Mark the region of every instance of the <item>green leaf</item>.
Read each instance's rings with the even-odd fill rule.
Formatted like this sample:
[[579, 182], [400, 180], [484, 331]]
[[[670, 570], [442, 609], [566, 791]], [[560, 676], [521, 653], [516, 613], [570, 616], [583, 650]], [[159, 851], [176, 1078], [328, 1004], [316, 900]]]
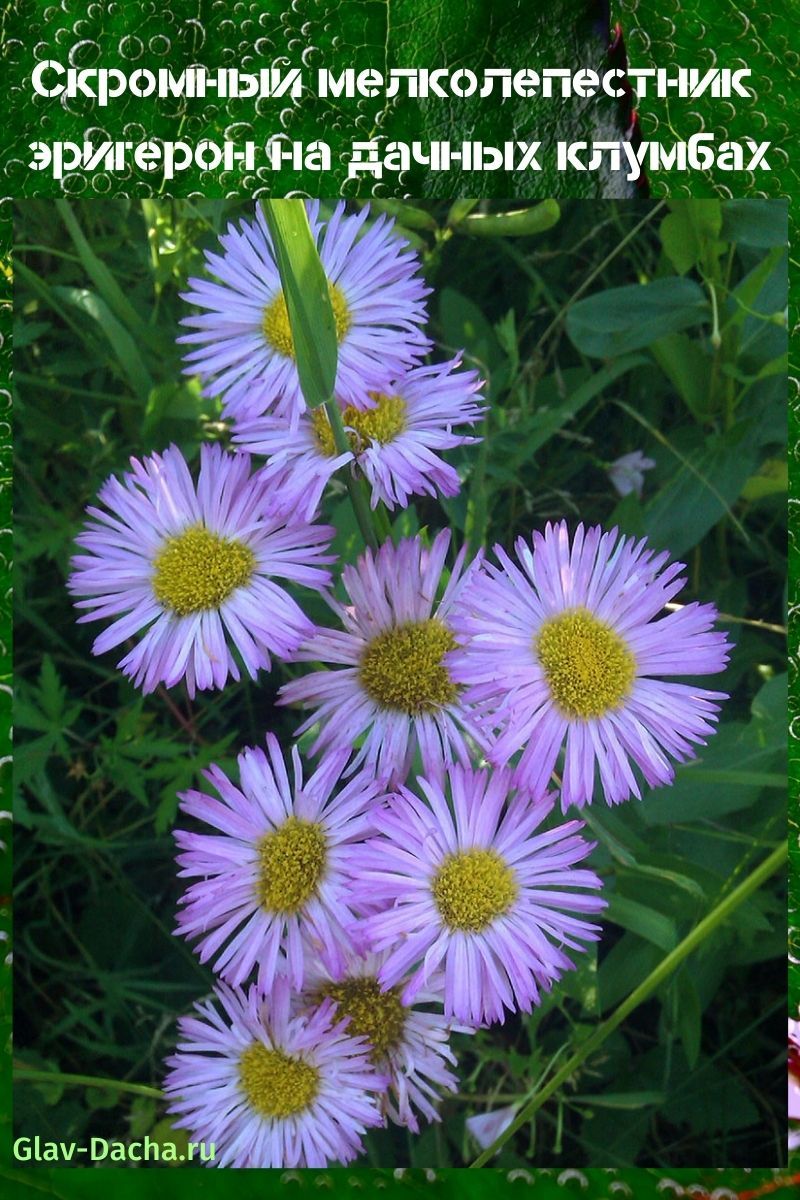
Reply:
[[749, 425], [741, 423], [727, 432], [710, 436], [704, 444], [679, 457], [679, 468], [665, 486], [644, 507], [646, 529], [653, 544], [669, 551], [675, 556], [685, 554], [725, 515], [729, 513], [756, 464], [756, 449], [748, 440]]
[[626, 996], [654, 969], [664, 955], [654, 943], [644, 940], [628, 931], [605, 956], [598, 969], [598, 982], [600, 1011], [605, 1012], [616, 1005]]
[[146, 400], [153, 386], [153, 382], [134, 338], [112, 313], [105, 301], [96, 293], [88, 289], [58, 286], [52, 289], [54, 294], [95, 321], [107, 338], [121, 368], [132, 388], [142, 400]]
[[83, 233], [69, 203], [64, 200], [55, 200], [55, 206], [66, 226], [79, 255], [81, 262], [95, 287], [107, 306], [135, 337], [147, 343], [153, 342], [153, 330], [149, 328], [127, 298], [109, 269], [95, 254]]
[[446, 223], [448, 227], [452, 228], [456, 226], [468, 216], [472, 212], [479, 202], [477, 199], [467, 199], [465, 200], [455, 200], [449, 208]]
[[788, 466], [785, 460], [771, 458], [762, 463], [758, 471], [747, 480], [742, 490], [742, 498], [752, 502], [774, 494], [786, 492], [788, 487]]
[[316, 408], [324, 403], [333, 395], [337, 369], [338, 347], [335, 323], [328, 283], [310, 227], [304, 202], [297, 200], [264, 200], [263, 209], [271, 236], [289, 319], [301, 389], [309, 408]]
[[689, 1067], [693, 1070], [700, 1054], [702, 1025], [702, 1011], [697, 990], [688, 971], [684, 969], [677, 974], [673, 983], [677, 993], [677, 1027]]
[[722, 222], [721, 202], [714, 200], [675, 200], [670, 203], [670, 212], [661, 222], [660, 235], [664, 251], [679, 275], [683, 275], [695, 265], [702, 262], [715, 252], [713, 248], [719, 236]]
[[604, 914], [604, 919], [609, 920], [667, 951], [673, 949], [678, 940], [678, 933], [674, 922], [668, 917], [639, 902], [615, 893], [610, 896], [608, 906]]
[[705, 420], [713, 409], [713, 402], [710, 397], [710, 382], [711, 360], [698, 341], [681, 332], [677, 332], [658, 339], [651, 344], [650, 349], [660, 367], [683, 400], [691, 414], [699, 420]]
[[771, 248], [761, 261], [741, 280], [732, 293], [729, 304], [730, 314], [727, 323], [735, 327], [743, 325], [765, 290], [770, 290], [768, 286], [772, 278], [785, 288], [787, 273], [785, 262], [786, 250], [782, 245]]
[[619, 1092], [605, 1092], [590, 1094], [577, 1094], [571, 1097], [572, 1102], [585, 1104], [595, 1107], [634, 1111], [650, 1105], [661, 1104], [666, 1096], [662, 1091], [643, 1091]]
[[761, 740], [783, 748], [782, 729], [785, 722], [788, 702], [788, 674], [784, 672], [773, 677], [765, 682], [753, 700], [751, 707], [753, 719], [761, 724]]
[[722, 236], [727, 240], [756, 248], [769, 248], [775, 246], [784, 246], [788, 240], [788, 202], [784, 200], [745, 199], [725, 201], [722, 206], [723, 218]]
[[161, 429], [163, 422], [179, 420], [196, 423], [203, 407], [209, 404], [196, 385], [196, 380], [171, 380], [157, 384], [149, 393], [143, 417], [142, 434], [145, 440], [153, 438]]
[[661, 1111], [676, 1125], [687, 1124], [695, 1133], [707, 1133], [713, 1129], [734, 1130], [751, 1125], [758, 1120], [758, 1110], [747, 1088], [735, 1075], [716, 1064], [700, 1062], [691, 1077], [687, 1075], [682, 1086], [673, 1088], [671, 1094]]
[[443, 341], [448, 351], [452, 353], [462, 348], [466, 351], [466, 357], [486, 375], [491, 375], [505, 358], [494, 330], [478, 306], [471, 300], [453, 288], [444, 287], [439, 298], [439, 319], [441, 324]]
[[45, 653], [42, 662], [39, 679], [39, 693], [42, 711], [54, 725], [58, 725], [63, 714], [66, 695], [66, 689], [62, 684], [56, 668], [50, 655]]
[[585, 354], [596, 357], [611, 357], [642, 348], [667, 334], [708, 320], [709, 306], [705, 293], [695, 281], [676, 277], [669, 277], [646, 284], [605, 289], [577, 302], [568, 312], [566, 322], [567, 331], [576, 348]]

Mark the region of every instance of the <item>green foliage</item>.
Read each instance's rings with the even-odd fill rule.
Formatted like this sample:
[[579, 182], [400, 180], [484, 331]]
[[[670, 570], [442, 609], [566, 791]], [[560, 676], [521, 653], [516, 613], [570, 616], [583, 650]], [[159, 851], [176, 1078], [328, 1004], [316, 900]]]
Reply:
[[[463, 491], [442, 505], [424, 496], [390, 520], [393, 537], [451, 525], [458, 543], [504, 545], [562, 515], [648, 537], [687, 561], [685, 600], [714, 600], [734, 643], [721, 728], [696, 760], [678, 769], [675, 784], [613, 810], [596, 805], [584, 813], [610, 900], [602, 941], [535, 1011], [456, 1043], [462, 1091], [443, 1105], [443, 1123], [412, 1139], [395, 1127], [370, 1136], [367, 1163], [375, 1168], [463, 1166], [477, 1156], [465, 1117], [533, 1096], [678, 943], [782, 842], [785, 821], [784, 478], [773, 466], [784, 457], [785, 256], [778, 237], [786, 206], [602, 205], [563, 202], [558, 220], [534, 235], [466, 236], [470, 221], [512, 219], [501, 205], [415, 203], [393, 209], [419, 248], [433, 293], [431, 332], [439, 358], [465, 347], [465, 362], [482, 370], [490, 403], [480, 444], [453, 452]], [[217, 407], [182, 370], [174, 338], [185, 307], [178, 296], [227, 221], [252, 211], [236, 201], [151, 201], [19, 205], [15, 347], [19, 405], [19, 675], [17, 1039], [17, 1132], [68, 1137], [164, 1135], [163, 1106], [125, 1086], [159, 1087], [177, 1016], [210, 988], [212, 976], [171, 932], [179, 891], [172, 858], [176, 797], [212, 760], [228, 767], [240, 746], [260, 742], [267, 727], [289, 742], [295, 717], [274, 705], [276, 689], [296, 668], [278, 663], [270, 676], [189, 701], [181, 688], [141, 698], [113, 667], [113, 657], [91, 658], [92, 628], [77, 626], [64, 588], [72, 539], [101, 481], [136, 456], [175, 441], [191, 459], [202, 441], [228, 438]], [[772, 1164], [784, 1144], [785, 886], [778, 876], [754, 893], [594, 1051], [492, 1160], [503, 1171], [553, 1166], [541, 1187], [561, 1196], [578, 1182], [557, 1183], [563, 1162], [592, 1167], [668, 1166], [671, 1178], [693, 1163]], [[335, 480], [324, 505], [342, 559], [351, 562], [363, 544], [343, 480]], [[606, 471], [617, 458], [638, 448], [655, 461], [639, 495], [617, 496]], [[35, 1070], [109, 1080], [105, 1086], [33, 1080]], [[654, 1193], [656, 1176], [640, 1171], [636, 1196]], [[607, 1195], [590, 1168], [585, 1196]], [[418, 1172], [404, 1179], [408, 1190], [428, 1189]], [[440, 1174], [430, 1187], [448, 1196], [450, 1179]], [[485, 1186], [473, 1171], [459, 1194]], [[327, 623], [323, 603], [314, 600], [311, 618]], [[708, 1170], [699, 1181], [710, 1189], [723, 1181]]]
[[704, 322], [708, 314], [708, 302], [700, 286], [695, 281], [673, 277], [668, 277], [650, 282], [646, 285], [609, 289], [579, 302], [571, 308], [567, 318], [567, 330], [575, 346], [587, 356], [606, 358], [640, 349], [661, 336]]

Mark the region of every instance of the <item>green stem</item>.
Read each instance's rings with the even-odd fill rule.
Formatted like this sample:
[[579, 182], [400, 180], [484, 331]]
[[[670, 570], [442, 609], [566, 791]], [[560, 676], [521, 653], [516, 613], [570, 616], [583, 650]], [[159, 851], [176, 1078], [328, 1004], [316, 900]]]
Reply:
[[658, 965], [646, 978], [580, 1046], [551, 1079], [549, 1083], [523, 1107], [506, 1130], [471, 1163], [471, 1168], [483, 1166], [496, 1154], [513, 1134], [528, 1122], [536, 1112], [608, 1038], [631, 1012], [647, 999], [694, 950], [774, 873], [788, 857], [788, 845], [785, 841], [773, 851], [749, 876], [694, 927], [690, 932]]
[[[354, 476], [352, 470], [346, 468], [347, 486], [357, 522], [366, 543], [371, 549], [377, 549], [379, 543], [368, 502], [358, 480]], [[341, 411], [335, 399], [332, 395], [325, 403], [336, 449], [340, 454], [352, 452], [352, 448], [344, 428]]]
[[390, 517], [384, 505], [379, 502], [376, 508], [370, 510], [373, 522], [377, 530], [378, 535], [381, 541], [387, 541], [392, 535], [392, 527]]
[[67, 1074], [25, 1067], [20, 1065], [14, 1067], [14, 1078], [30, 1082], [52, 1083], [98, 1088], [105, 1090], [123, 1092], [163, 1100], [163, 1094], [159, 1089], [148, 1085], [78, 1074]]
[[486, 466], [488, 455], [490, 410], [487, 409], [480, 432], [481, 440], [470, 480], [466, 527], [465, 531], [469, 554], [472, 558], [484, 543], [488, 518], [486, 479]]

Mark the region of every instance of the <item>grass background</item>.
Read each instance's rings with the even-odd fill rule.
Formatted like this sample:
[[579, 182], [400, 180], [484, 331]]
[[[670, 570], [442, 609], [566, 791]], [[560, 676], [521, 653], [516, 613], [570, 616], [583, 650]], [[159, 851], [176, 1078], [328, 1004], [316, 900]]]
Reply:
[[[782, 837], [785, 819], [785, 402], [786, 206], [779, 202], [563, 203], [560, 221], [538, 237], [477, 236], [443, 204], [427, 203], [401, 213], [433, 287], [431, 331], [442, 357], [461, 345], [486, 376], [491, 406], [482, 446], [459, 454], [463, 493], [443, 507], [426, 499], [398, 516], [395, 534], [450, 525], [458, 540], [503, 544], [554, 517], [613, 523], [671, 550], [689, 564], [686, 598], [714, 599], [735, 642], [722, 728], [699, 763], [679, 771], [676, 785], [611, 813], [597, 804], [588, 815], [612, 901], [600, 948], [537, 1013], [460, 1041], [461, 1094], [445, 1103], [443, 1124], [413, 1139], [397, 1129], [370, 1136], [369, 1165], [465, 1165], [476, 1152], [463, 1130], [466, 1115], [527, 1094], [555, 1057], [573, 1048]], [[73, 537], [100, 482], [129, 458], [175, 441], [192, 457], [202, 440], [226, 438], [217, 410], [181, 372], [174, 338], [184, 307], [177, 294], [227, 220], [251, 211], [237, 201], [30, 201], [18, 206], [14, 344], [17, 391], [17, 646], [19, 746], [16, 771], [17, 1055], [21, 1070], [53, 1072], [46, 1082], [19, 1081], [16, 1093], [16, 1130], [54, 1138], [172, 1136], [156, 1095], [132, 1093], [126, 1085], [157, 1088], [177, 1015], [208, 990], [212, 977], [171, 933], [177, 896], [171, 834], [178, 792], [209, 762], [230, 765], [238, 748], [273, 728], [288, 741], [296, 721], [272, 702], [289, 669], [190, 703], [179, 689], [143, 699], [116, 672], [111, 658], [90, 658], [91, 630], [77, 627], [63, 586]], [[503, 1152], [498, 1165], [770, 1164], [782, 1161], [785, 1132], [785, 884], [776, 877], [631, 1018]], [[618, 499], [605, 470], [616, 457], [639, 447], [656, 461], [641, 498]], [[344, 490], [334, 487], [325, 507], [344, 561], [361, 548]], [[58, 1074], [97, 1076], [96, 1085], [67, 1085]]]

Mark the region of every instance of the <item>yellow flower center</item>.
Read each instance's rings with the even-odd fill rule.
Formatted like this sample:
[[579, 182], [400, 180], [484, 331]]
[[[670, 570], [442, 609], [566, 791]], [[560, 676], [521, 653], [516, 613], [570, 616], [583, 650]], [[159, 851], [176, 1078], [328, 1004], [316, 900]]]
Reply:
[[629, 694], [636, 672], [635, 658], [621, 637], [607, 625], [583, 608], [576, 608], [544, 621], [533, 644], [554, 700], [563, 713], [571, 718], [588, 719], [599, 717], [617, 707]]
[[329, 998], [337, 1002], [336, 1021], [349, 1017], [348, 1034], [355, 1037], [365, 1037], [372, 1047], [372, 1059], [376, 1062], [400, 1043], [405, 1026], [406, 1010], [399, 998], [399, 986], [382, 992], [376, 977], [354, 977], [337, 983], [326, 984], [318, 991], [317, 1002]]
[[271, 1049], [259, 1042], [253, 1042], [242, 1054], [239, 1061], [239, 1082], [252, 1109], [262, 1116], [273, 1118], [287, 1118], [308, 1108], [317, 1095], [319, 1082], [319, 1070], [314, 1066], [279, 1050]]
[[447, 856], [434, 879], [432, 887], [434, 900], [445, 924], [453, 929], [478, 932], [507, 911], [517, 896], [518, 889], [513, 871], [495, 850], [472, 849]]
[[[295, 350], [286, 301], [282, 290], [277, 293], [264, 310], [262, 320], [262, 331], [266, 341], [279, 353], [286, 357], [295, 358]], [[328, 292], [333, 312], [337, 342], [341, 343], [351, 326], [352, 320], [348, 304], [341, 290], [334, 284], [328, 282]]]
[[256, 559], [251, 549], [242, 542], [223, 538], [199, 525], [187, 529], [179, 535], [168, 538], [153, 562], [152, 588], [156, 598], [163, 607], [182, 617], [197, 612], [216, 609], [239, 587], [248, 583], [255, 569]]
[[436, 618], [402, 624], [379, 635], [368, 644], [362, 656], [359, 671], [360, 682], [367, 694], [382, 707], [401, 711], [414, 715], [432, 711], [453, 701], [458, 691], [442, 662], [444, 654], [454, 648], [457, 642], [450, 630]]
[[279, 828], [263, 837], [258, 845], [260, 870], [258, 893], [260, 902], [270, 912], [285, 914], [297, 912], [315, 893], [325, 868], [326, 856], [326, 839], [321, 826], [292, 816]]
[[[369, 394], [376, 403], [376, 408], [361, 411], [350, 404], [342, 410], [342, 420], [346, 428], [351, 450], [356, 454], [376, 442], [384, 445], [393, 441], [406, 427], [406, 404], [402, 397], [373, 392]], [[311, 412], [311, 420], [314, 436], [324, 456], [335, 457], [336, 449], [333, 434], [325, 407], [318, 407]]]

